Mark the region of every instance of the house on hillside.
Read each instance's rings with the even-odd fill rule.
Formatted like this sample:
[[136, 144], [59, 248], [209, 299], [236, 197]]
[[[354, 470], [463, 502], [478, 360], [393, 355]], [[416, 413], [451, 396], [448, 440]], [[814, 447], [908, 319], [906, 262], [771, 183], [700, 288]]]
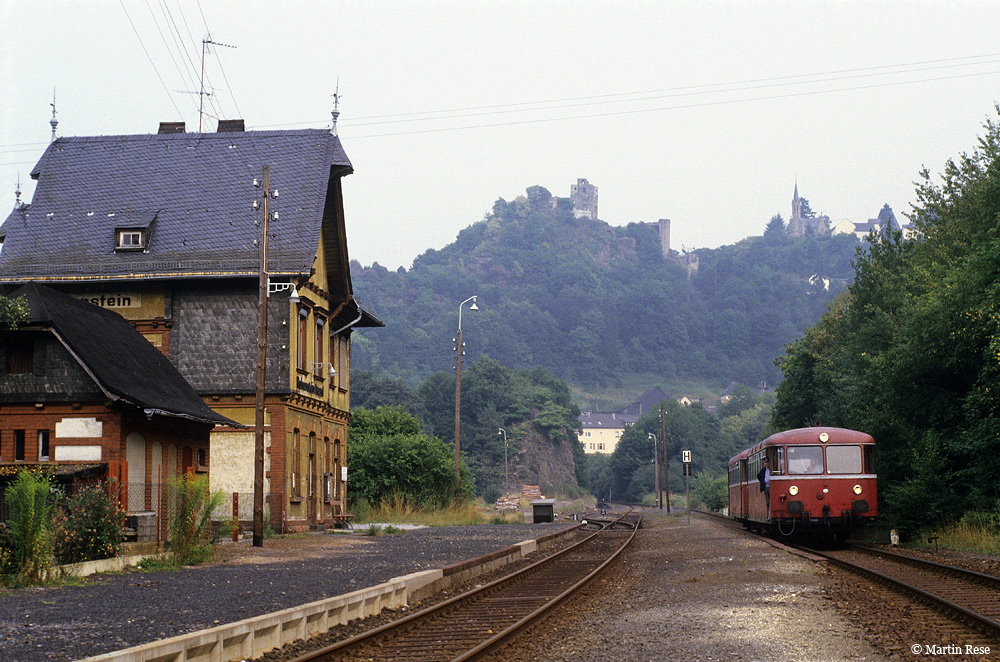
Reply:
[[901, 227], [897, 220], [893, 211], [889, 205], [885, 204], [876, 218], [870, 219], [864, 222], [854, 222], [844, 219], [833, 226], [832, 234], [847, 234], [852, 233], [861, 240], [866, 240], [872, 231], [879, 233], [887, 229], [902, 230], [904, 238], [910, 239], [916, 236], [916, 229], [912, 222]]
[[12, 292], [13, 297], [24, 297], [30, 317], [15, 330], [0, 331], [0, 500], [7, 483], [23, 469], [49, 469], [58, 482], [68, 485], [115, 478], [121, 488], [122, 504], [129, 514], [160, 513], [163, 505], [160, 485], [186, 472], [207, 473], [211, 464], [210, 433], [214, 427], [234, 431], [242, 426], [210, 409], [168, 359], [117, 313], [36, 283], [29, 283]]
[[640, 398], [625, 406], [615, 410], [607, 411], [590, 410], [582, 412], [579, 418], [582, 430], [579, 437], [585, 453], [599, 453], [610, 454], [614, 452], [620, 438], [627, 427], [633, 424], [642, 416], [652, 411], [656, 411], [667, 398], [666, 394], [659, 388], [653, 388], [644, 393]]
[[[239, 493], [248, 513], [253, 489], [255, 402], [258, 349], [258, 306], [262, 210], [268, 208], [268, 333], [265, 390], [265, 495], [271, 523], [301, 529], [333, 522], [334, 515], [344, 513], [347, 491], [346, 445], [349, 416], [350, 337], [355, 328], [382, 326], [355, 298], [349, 268], [341, 179], [354, 171], [334, 130], [245, 131], [242, 120], [220, 121], [216, 133], [185, 133], [183, 123], [162, 123], [157, 134], [58, 138], [51, 143], [30, 174], [37, 182], [31, 204], [18, 204], [0, 227], [0, 287], [38, 282], [119, 313], [164, 354], [212, 410], [249, 428], [216, 427], [211, 432], [212, 489]], [[265, 167], [269, 173], [269, 190], [262, 186]]]

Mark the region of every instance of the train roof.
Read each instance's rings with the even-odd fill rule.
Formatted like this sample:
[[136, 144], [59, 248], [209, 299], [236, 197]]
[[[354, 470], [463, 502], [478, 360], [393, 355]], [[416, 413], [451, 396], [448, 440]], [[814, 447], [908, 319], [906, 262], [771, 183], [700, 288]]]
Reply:
[[[826, 445], [849, 444], [874, 444], [874, 438], [869, 434], [855, 430], [833, 427], [806, 427], [778, 432], [740, 453], [729, 460], [729, 464], [741, 459], [745, 459], [750, 453], [755, 452], [765, 447], [798, 444], [820, 443]], [[820, 439], [820, 435], [824, 433], [829, 437], [824, 441]]]

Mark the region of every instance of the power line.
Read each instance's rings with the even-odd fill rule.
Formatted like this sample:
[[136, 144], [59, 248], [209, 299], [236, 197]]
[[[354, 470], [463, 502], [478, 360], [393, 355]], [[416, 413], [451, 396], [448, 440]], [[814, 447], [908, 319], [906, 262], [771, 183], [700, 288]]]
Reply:
[[146, 47], [133, 21], [126, 8], [123, 0], [119, 0], [122, 9], [128, 19], [131, 26], [141, 46], [164, 89], [167, 94], [168, 98], [179, 116], [183, 116], [181, 112], [174, 101], [169, 89], [166, 85]]
[[353, 135], [352, 139], [372, 138], [484, 128], [495, 128], [500, 127], [615, 116], [696, 108], [792, 98], [879, 88], [973, 77], [1000, 73], [1000, 69], [992, 71], [939, 77], [916, 80], [887, 82], [825, 90], [799, 92], [769, 95], [740, 99], [729, 99], [662, 106], [650, 108], [632, 109], [542, 118], [538, 118], [447, 127], [408, 130], [404, 131]]
[[[348, 127], [369, 126], [384, 124], [424, 122], [492, 115], [549, 111], [591, 105], [634, 103], [669, 98], [738, 92], [796, 85], [816, 84], [879, 76], [895, 76], [949, 68], [990, 65], [1000, 62], [1000, 53], [840, 70], [681, 87], [622, 92], [598, 95], [424, 111], [350, 118], [343, 124]], [[733, 99], [691, 106], [674, 106], [551, 118], [540, 120], [524, 120], [500, 123], [353, 136], [357, 138], [500, 126], [566, 119], [574, 119], [680, 108], [743, 102], [747, 100], [770, 99], [892, 86], [993, 74], [998, 71], [990, 71], [925, 78], [904, 81], [892, 80], [866, 86], [810, 91], [791, 94], [745, 99]], [[256, 128], [269, 128], [314, 125], [321, 123], [315, 121], [262, 126]]]

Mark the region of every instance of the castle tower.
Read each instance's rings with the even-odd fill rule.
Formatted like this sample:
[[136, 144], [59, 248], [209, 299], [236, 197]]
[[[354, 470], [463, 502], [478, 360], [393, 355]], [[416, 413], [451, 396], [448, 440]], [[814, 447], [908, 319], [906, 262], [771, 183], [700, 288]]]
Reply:
[[670, 219], [659, 219], [658, 223], [658, 227], [661, 244], [661, 249], [664, 261], [670, 257]]
[[578, 183], [571, 186], [571, 193], [570, 198], [574, 206], [574, 217], [581, 218], [587, 217], [593, 220], [598, 220], [598, 188], [592, 185], [584, 178], [578, 178]]

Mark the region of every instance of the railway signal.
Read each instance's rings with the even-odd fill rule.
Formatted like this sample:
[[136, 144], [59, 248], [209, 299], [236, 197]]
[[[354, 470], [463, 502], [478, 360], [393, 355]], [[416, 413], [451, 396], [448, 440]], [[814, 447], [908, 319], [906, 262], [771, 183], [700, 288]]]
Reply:
[[690, 503], [689, 478], [691, 474], [691, 470], [692, 454], [690, 450], [682, 450], [683, 473], [685, 477], [685, 491], [687, 506], [687, 514], [688, 524], [690, 524], [690, 514], [691, 510]]

